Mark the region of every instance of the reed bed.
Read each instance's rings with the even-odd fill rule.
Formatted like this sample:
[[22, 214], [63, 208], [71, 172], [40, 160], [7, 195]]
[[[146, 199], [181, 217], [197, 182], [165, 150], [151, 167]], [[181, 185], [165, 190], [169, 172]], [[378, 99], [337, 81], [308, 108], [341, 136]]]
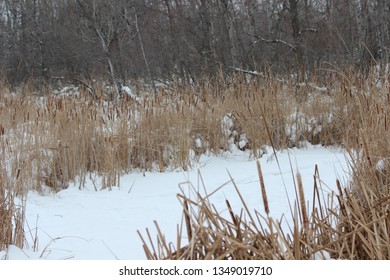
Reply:
[[[3, 244], [21, 244], [17, 232], [23, 232], [23, 198], [27, 191], [58, 191], [65, 188], [74, 180], [82, 189], [87, 176], [97, 175], [102, 179], [95, 186], [96, 190], [120, 185], [120, 176], [133, 170], [165, 172], [169, 170], [190, 168], [199, 155], [237, 149], [250, 150], [254, 158], [260, 158], [266, 145], [278, 150], [289, 147], [301, 147], [306, 143], [343, 146], [353, 155], [352, 180], [347, 186], [340, 186], [336, 205], [324, 207], [317, 198], [314, 209], [304, 209], [304, 194], [299, 193], [300, 201], [296, 201], [293, 232], [285, 233], [274, 218], [255, 215], [248, 221], [229, 209], [231, 221], [219, 216], [202, 196], [195, 202], [181, 195], [189, 240], [187, 245], [178, 244], [173, 251], [160, 235], [159, 242], [160, 253], [146, 248], [148, 258], [235, 258], [312, 259], [325, 252], [334, 258], [388, 258], [388, 178], [390, 165], [387, 154], [390, 146], [387, 139], [390, 92], [388, 74], [371, 73], [363, 78], [360, 73], [333, 71], [331, 76], [325, 71], [303, 84], [297, 84], [293, 78], [283, 79], [270, 74], [249, 75], [242, 73], [202, 81], [195, 85], [173, 85], [159, 88], [157, 94], [151, 94], [146, 90], [139, 89], [138, 96], [111, 96], [103, 82], [94, 83], [88, 88], [75, 88], [72, 94], [56, 91], [48, 85], [37, 92], [27, 83], [18, 90], [8, 87], [7, 82], [1, 81], [0, 106], [0, 148], [2, 165], [0, 181], [2, 223], [1, 228]], [[266, 188], [262, 185], [262, 195], [266, 197]], [[20, 205], [13, 204], [16, 199], [20, 199]], [[13, 223], [13, 234], [9, 229]]]
[[[324, 202], [321, 198], [317, 184], [320, 179], [316, 169], [314, 184], [316, 196], [313, 200], [313, 211], [310, 217], [307, 208], [299, 173], [296, 176], [298, 186], [297, 191], [300, 199], [293, 205], [293, 224], [289, 225], [289, 229], [279, 221], [271, 216], [268, 204], [266, 187], [264, 183], [260, 164], [257, 160], [259, 180], [264, 209], [250, 210], [232, 177], [229, 178], [229, 183], [233, 185], [242, 203], [242, 209], [238, 214], [233, 211], [227, 198], [225, 202], [228, 215], [222, 215], [211, 202], [213, 194], [201, 195], [193, 189], [197, 196], [191, 199], [183, 193], [177, 196], [182, 203], [184, 222], [178, 230], [177, 244], [167, 241], [156, 223], [158, 231], [157, 240], [153, 240], [147, 231], [147, 239], [139, 231], [147, 258], [152, 260], [161, 259], [190, 260], [293, 260], [327, 259], [330, 255], [327, 248], [330, 232], [326, 226], [330, 218], [327, 212], [319, 211]], [[188, 240], [187, 244], [182, 244], [183, 240]]]
[[23, 187], [24, 183], [23, 173], [19, 168], [13, 176], [9, 176], [5, 166], [4, 166], [2, 161], [0, 164], [0, 233], [0, 251], [5, 249], [12, 244], [23, 248], [24, 244], [24, 222], [25, 200], [25, 195], [18, 195], [17, 190]]

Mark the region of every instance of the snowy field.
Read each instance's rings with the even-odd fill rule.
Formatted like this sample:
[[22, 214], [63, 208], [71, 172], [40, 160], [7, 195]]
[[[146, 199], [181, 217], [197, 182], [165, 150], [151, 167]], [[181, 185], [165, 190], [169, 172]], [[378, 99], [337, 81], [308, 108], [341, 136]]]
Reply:
[[[99, 184], [99, 178], [90, 177], [85, 189], [79, 190], [77, 183], [62, 191], [42, 196], [31, 191], [27, 196], [26, 217], [27, 244], [24, 250], [11, 246], [7, 252], [0, 252], [0, 258], [17, 259], [83, 259], [96, 260], [120, 259], [141, 260], [145, 258], [138, 230], [145, 236], [147, 227], [155, 238], [156, 232], [153, 221], [157, 221], [167, 240], [175, 242], [177, 225], [182, 222], [182, 209], [177, 193], [185, 193], [189, 196], [193, 196], [193, 188], [203, 194], [211, 192], [230, 180], [229, 173], [233, 177], [249, 208], [263, 212], [263, 206], [256, 163], [249, 153], [236, 150], [218, 157], [203, 155], [190, 171], [132, 173], [121, 177], [119, 186], [114, 187], [110, 190], [95, 191], [94, 186]], [[335, 189], [337, 177], [344, 185], [348, 179], [348, 165], [344, 152], [338, 149], [307, 145], [306, 149], [291, 149], [278, 152], [277, 157], [280, 164], [280, 169], [271, 149], [260, 159], [267, 191], [271, 216], [278, 219], [284, 214], [284, 221], [291, 221], [286, 189], [292, 203], [295, 198], [292, 169], [301, 173], [307, 201], [312, 201], [314, 167], [318, 165], [321, 181], [321, 186], [325, 195]], [[225, 198], [229, 200], [235, 212], [240, 212], [241, 204], [232, 184], [228, 183], [211, 196], [211, 201], [221, 213], [226, 214]], [[38, 241], [34, 251], [34, 240]]]

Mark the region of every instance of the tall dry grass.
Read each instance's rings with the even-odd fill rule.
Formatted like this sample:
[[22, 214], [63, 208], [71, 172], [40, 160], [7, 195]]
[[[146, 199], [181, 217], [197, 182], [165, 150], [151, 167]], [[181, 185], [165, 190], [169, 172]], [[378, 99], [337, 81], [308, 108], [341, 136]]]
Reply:
[[[170, 242], [166, 240], [157, 223], [155, 223], [158, 230], [157, 240], [153, 240], [148, 231], [146, 238], [138, 231], [143, 243], [143, 248], [148, 259], [205, 260], [253, 260], [257, 259], [276, 260], [296, 260], [327, 259], [331, 255], [326, 246], [329, 242], [332, 234], [327, 224], [331, 218], [327, 210], [321, 209], [324, 203], [317, 184], [320, 179], [317, 169], [315, 171], [314, 182], [315, 196], [312, 201], [313, 209], [310, 216], [306, 204], [299, 172], [296, 177], [297, 185], [297, 194], [300, 199], [294, 204], [292, 222], [289, 229], [278, 220], [271, 216], [267, 196], [267, 192], [259, 162], [257, 162], [259, 180], [264, 209], [250, 210], [233, 178], [229, 177], [229, 183], [233, 184], [242, 204], [242, 209], [238, 214], [233, 211], [228, 199], [226, 199], [226, 208], [228, 215], [221, 215], [223, 211], [217, 210], [211, 202], [213, 193], [202, 195], [195, 190], [199, 188], [198, 186], [192, 190], [198, 195], [192, 198], [185, 194], [179, 194], [178, 197], [183, 206], [184, 223], [178, 229], [178, 235], [176, 243]], [[199, 187], [207, 189], [206, 185]], [[184, 245], [182, 240], [188, 240]]]
[[335, 243], [335, 257], [347, 255], [351, 259], [390, 259], [390, 199], [389, 160], [390, 144], [389, 139], [390, 135], [388, 126], [390, 105], [390, 86], [381, 91], [366, 90], [357, 96], [356, 102], [359, 120], [361, 124], [356, 133], [356, 141], [359, 149], [352, 149], [350, 144], [348, 150], [352, 160], [352, 177], [351, 181], [344, 189], [340, 188], [337, 197], [339, 201], [340, 209], [336, 216], [338, 223], [337, 234], [343, 238], [343, 243]]
[[20, 169], [16, 170], [16, 174], [9, 175], [10, 169], [9, 171], [5, 165], [4, 167], [3, 158], [0, 164], [0, 251], [6, 249], [9, 245], [13, 244], [22, 248], [24, 244], [24, 222], [25, 200], [25, 196], [17, 193], [17, 190], [23, 187], [24, 179]]
[[[351, 180], [345, 187], [335, 181], [338, 191], [329, 197], [330, 204], [323, 201], [317, 184], [320, 180], [317, 168], [314, 173], [314, 194], [310, 209], [306, 209], [306, 202], [299, 172], [296, 176], [297, 193], [292, 216], [293, 223], [290, 232], [285, 232], [278, 222], [269, 216], [268, 200], [260, 165], [258, 164], [259, 181], [266, 217], [257, 212], [251, 214], [232, 177], [230, 179], [241, 198], [242, 210], [239, 214], [233, 212], [227, 199], [226, 206], [231, 218], [222, 217], [212, 204], [208, 195], [203, 197], [198, 193], [197, 199], [191, 199], [185, 195], [178, 195], [183, 205], [183, 214], [185, 222], [179, 230], [176, 244], [168, 242], [159, 230], [156, 242], [149, 235], [147, 240], [139, 233], [144, 244], [145, 253], [148, 259], [311, 259], [390, 259], [390, 207], [389, 178], [390, 172], [388, 123], [390, 95], [389, 76], [378, 77], [374, 72], [369, 77], [364, 79], [359, 75], [343, 76], [340, 88], [330, 95], [323, 96], [309, 94], [302, 103], [295, 107], [300, 114], [296, 114], [289, 136], [294, 132], [300, 132], [299, 136], [316, 143], [341, 145], [348, 150], [351, 160]], [[273, 144], [273, 134], [268, 132], [269, 140]], [[183, 237], [188, 238], [186, 244], [182, 244]], [[272, 125], [266, 130], [274, 132]], [[313, 125], [321, 125], [317, 130]], [[285, 120], [291, 120], [288, 115]]]
[[[297, 223], [297, 232], [289, 236], [282, 234], [274, 221], [268, 220], [261, 232], [264, 243], [272, 247], [276, 244], [287, 250], [293, 241], [293, 248], [286, 252], [277, 251], [273, 256], [301, 258], [312, 258], [316, 248], [325, 246], [325, 240], [334, 247], [326, 248], [333, 256], [345, 258], [345, 250], [353, 252], [349, 257], [359, 257], [388, 256], [383, 252], [357, 256], [356, 247], [345, 249], [348, 243], [354, 244], [358, 236], [365, 237], [376, 242], [375, 248], [383, 248], [387, 232], [387, 201], [388, 151], [387, 134], [388, 129], [389, 79], [386, 73], [379, 76], [374, 72], [364, 77], [359, 73], [324, 69], [305, 84], [297, 84], [294, 78], [283, 79], [269, 73], [253, 75], [242, 73], [202, 81], [196, 85], [173, 84], [168, 88], [161, 87], [156, 95], [140, 89], [140, 98], [124, 96], [117, 98], [109, 94], [104, 83], [98, 82], [87, 88], [74, 89], [72, 94], [57, 91], [44, 85], [39, 93], [27, 83], [19, 89], [10, 88], [5, 81], [1, 81], [0, 108], [0, 130], [2, 173], [2, 209], [11, 209], [16, 196], [22, 197], [29, 190], [43, 191], [48, 188], [56, 192], [67, 187], [70, 182], [77, 181], [82, 189], [87, 177], [97, 174], [101, 180], [94, 185], [96, 190], [120, 185], [120, 176], [131, 171], [161, 171], [191, 168], [191, 164], [203, 153], [214, 153], [234, 149], [249, 149], [255, 159], [262, 155], [264, 146], [272, 146], [275, 150], [295, 146], [301, 147], [307, 141], [315, 144], [344, 146], [354, 155], [353, 180], [347, 188], [341, 188], [338, 197], [341, 209], [322, 209], [320, 204], [313, 214], [306, 208], [307, 216], [300, 212], [302, 207], [297, 204], [297, 213], [304, 217], [303, 226]], [[251, 220], [248, 224], [232, 212], [232, 225], [213, 216], [212, 209], [205, 203], [197, 205], [183, 197], [183, 205], [200, 207], [206, 211], [200, 221], [217, 218], [218, 226], [212, 230], [224, 230], [236, 236], [242, 225], [246, 241], [255, 232]], [[358, 227], [374, 219], [379, 223], [371, 226], [368, 232], [362, 233]], [[200, 234], [207, 239], [207, 234], [218, 234], [209, 229], [192, 235]], [[215, 244], [227, 244], [219, 234]], [[312, 248], [308, 244], [312, 238], [318, 244]], [[376, 168], [377, 163], [383, 161], [384, 168]], [[350, 236], [340, 243], [344, 232]], [[338, 220], [339, 228], [329, 228]], [[300, 232], [301, 228], [309, 228], [310, 232]], [[18, 180], [23, 183], [13, 184], [3, 182], [14, 182]], [[2, 227], [7, 228], [7, 223], [3, 222]]]
[[[222, 150], [231, 149], [230, 145], [245, 140], [245, 144], [240, 146], [241, 149], [252, 149], [255, 155], [265, 145], [269, 145], [270, 141], [264, 131], [268, 125], [273, 136], [273, 142], [282, 148], [288, 145], [285, 129], [286, 122], [285, 117], [293, 108], [279, 84], [275, 82], [269, 90], [267, 85], [259, 86], [252, 83], [246, 84], [240, 76], [225, 84], [208, 81], [198, 87], [172, 87], [168, 90], [162, 88], [156, 96], [145, 93], [143, 97], [137, 100], [125, 97], [113, 101], [104, 95], [104, 84], [97, 84], [94, 90], [95, 96], [81, 92], [79, 97], [49, 94], [34, 95], [30, 92], [22, 92], [14, 94], [4, 94], [0, 96], [1, 108], [0, 113], [2, 129], [3, 152], [14, 169], [22, 162], [31, 179], [28, 189], [35, 189], [40, 191], [43, 184], [55, 190], [60, 190], [77, 177], [81, 177], [81, 182], [88, 173], [96, 173], [104, 177], [104, 183], [101, 187], [116, 185], [118, 176], [134, 169], [145, 171], [154, 170], [163, 171], [167, 169], [188, 168], [195, 156], [205, 152], [218, 153]], [[230, 124], [225, 123], [226, 118], [230, 120]], [[265, 119], [274, 121], [267, 124]], [[27, 85], [21, 90], [27, 90]], [[50, 88], [43, 91], [50, 92]]]

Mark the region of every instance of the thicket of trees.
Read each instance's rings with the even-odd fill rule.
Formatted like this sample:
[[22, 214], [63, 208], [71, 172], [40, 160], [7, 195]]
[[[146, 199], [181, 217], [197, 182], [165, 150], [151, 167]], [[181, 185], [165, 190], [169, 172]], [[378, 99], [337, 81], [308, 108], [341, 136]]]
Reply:
[[30, 78], [48, 80], [56, 77], [89, 79], [99, 77], [117, 82], [132, 79], [142, 79], [151, 83], [177, 78], [186, 82], [192, 82], [206, 75], [212, 75], [220, 69], [226, 70], [238, 67], [245, 69], [268, 69], [280, 73], [290, 73], [297, 70], [308, 73], [325, 63], [336, 65], [348, 65], [364, 69], [374, 61], [388, 60], [390, 53], [390, 0], [0, 0], [0, 70], [10, 83], [16, 84]]

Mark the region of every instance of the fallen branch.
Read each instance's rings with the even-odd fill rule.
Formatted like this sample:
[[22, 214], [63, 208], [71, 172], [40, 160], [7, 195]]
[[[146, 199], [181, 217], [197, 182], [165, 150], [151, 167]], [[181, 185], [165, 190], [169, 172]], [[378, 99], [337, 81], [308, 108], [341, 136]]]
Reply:
[[297, 51], [295, 46], [293, 45], [292, 44], [280, 39], [266, 39], [258, 35], [254, 34], [248, 33], [248, 35], [252, 36], [258, 39], [252, 43], [252, 45], [256, 44], [260, 41], [262, 41], [269, 44], [272, 43], [276, 43], [281, 44], [287, 46], [292, 50], [295, 52]]
[[303, 33], [310, 32], [316, 33], [317, 31], [317, 29], [313, 28], [306, 28], [308, 29], [304, 29], [300, 31], [299, 30], [299, 35], [302, 35]]
[[[235, 67], [229, 66], [228, 67], [228, 68], [233, 70], [237, 72], [242, 72], [242, 73], [251, 75], [255, 76], [259, 76], [265, 78], [266, 78], [266, 74], [265, 76], [264, 73], [259, 72], [255, 71], [247, 70]], [[283, 79], [275, 78], [274, 79], [279, 82], [286, 83], [287, 81]]]

